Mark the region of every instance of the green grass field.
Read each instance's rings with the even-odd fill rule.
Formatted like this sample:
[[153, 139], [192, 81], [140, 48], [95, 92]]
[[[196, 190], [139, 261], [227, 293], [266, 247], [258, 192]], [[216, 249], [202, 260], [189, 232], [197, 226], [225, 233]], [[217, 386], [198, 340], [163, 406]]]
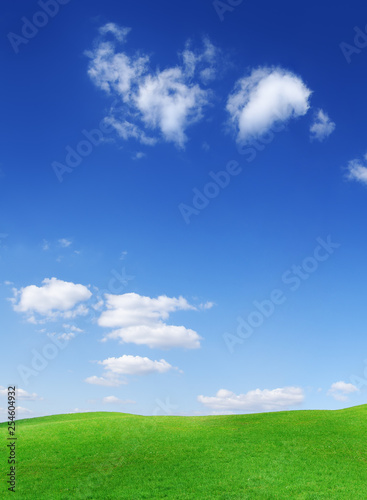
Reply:
[[[367, 499], [367, 405], [338, 411], [299, 411], [227, 416], [193, 417], [146, 417], [117, 413], [91, 413], [63, 415], [17, 421], [17, 477], [16, 496], [23, 499], [212, 499]], [[7, 425], [1, 424], [1, 499], [13, 493], [7, 492], [6, 476], [8, 472], [6, 444]]]

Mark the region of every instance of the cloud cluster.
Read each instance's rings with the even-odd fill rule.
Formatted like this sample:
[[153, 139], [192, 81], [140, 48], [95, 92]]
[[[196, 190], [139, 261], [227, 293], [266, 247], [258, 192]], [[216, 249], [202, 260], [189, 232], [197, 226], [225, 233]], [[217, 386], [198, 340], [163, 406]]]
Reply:
[[252, 71], [250, 75], [241, 79], [236, 83], [234, 91], [229, 97], [227, 103], [227, 110], [230, 116], [230, 122], [237, 135], [237, 143], [248, 143], [264, 134], [277, 122], [285, 122], [290, 119], [305, 115], [309, 108], [309, 99], [311, 92], [300, 78], [291, 72], [280, 68], [270, 68], [264, 67]]
[[331, 396], [335, 399], [339, 401], [344, 401], [348, 400], [348, 395], [350, 394], [358, 391], [358, 388], [352, 384], [351, 383], [347, 383], [343, 381], [338, 381], [340, 382], [333, 383], [330, 388], [327, 394]]
[[298, 387], [287, 387], [271, 390], [266, 389], [262, 390], [258, 389], [250, 391], [245, 394], [241, 394], [237, 395], [230, 391], [223, 389], [219, 390], [215, 397], [210, 397], [201, 395], [197, 398], [199, 402], [212, 409], [224, 413], [228, 413], [236, 411], [247, 412], [257, 412], [283, 410], [301, 404], [304, 399], [304, 394], [302, 389]]
[[[88, 74], [94, 84], [115, 99], [105, 120], [125, 140], [134, 139], [142, 144], [152, 146], [161, 140], [174, 143], [178, 148], [183, 148], [188, 139], [187, 130], [191, 125], [201, 120], [208, 105], [212, 103], [214, 94], [208, 85], [218, 77], [219, 60], [223, 61], [222, 53], [208, 38], [204, 38], [200, 50], [194, 48], [191, 41], [187, 42], [184, 49], [179, 55], [179, 63], [166, 68], [152, 68], [151, 56], [141, 51], [132, 54], [121, 47], [126, 42], [130, 29], [109, 23], [99, 29], [99, 38], [95, 41], [94, 48], [85, 54], [89, 59]], [[285, 68], [264, 66], [252, 70], [245, 76], [238, 80], [232, 93], [227, 97], [226, 108], [229, 115], [229, 123], [236, 135], [237, 143], [244, 144], [252, 142], [267, 132], [277, 123], [283, 123], [306, 114], [311, 106], [309, 102], [312, 92], [300, 77]], [[333, 132], [335, 125], [323, 110], [318, 109], [310, 129], [311, 138], [321, 141]]]
[[321, 142], [327, 137], [334, 131], [336, 126], [334, 122], [331, 121], [327, 113], [326, 113], [321, 109], [319, 109], [316, 114], [313, 123], [310, 128], [311, 140], [317, 140]]
[[47, 278], [42, 281], [42, 286], [30, 285], [20, 289], [21, 290], [13, 289], [14, 297], [12, 300], [14, 311], [28, 315], [28, 321], [36, 323], [37, 321], [35, 314], [37, 314], [45, 319], [72, 318], [78, 315], [86, 314], [87, 310], [86, 306], [80, 303], [88, 301], [92, 294], [86, 286], [64, 281], [53, 278], [49, 279]]
[[146, 345], [152, 348], [169, 348], [178, 347], [190, 349], [200, 348], [200, 337], [195, 331], [182, 326], [169, 325], [165, 322], [169, 317], [170, 313], [181, 310], [197, 310], [194, 306], [190, 305], [184, 297], [174, 298], [163, 296], [152, 298], [134, 293], [128, 293], [121, 295], [105, 295], [107, 309], [103, 311], [98, 321], [99, 326], [116, 329], [106, 335], [105, 339], [117, 339], [124, 343], [134, 343], [140, 345]]
[[[149, 55], [139, 53], [131, 56], [122, 51], [118, 51], [116, 42], [125, 43], [129, 30], [110, 23], [100, 29], [101, 38], [97, 41], [93, 50], [86, 52], [90, 60], [88, 74], [96, 86], [115, 97], [115, 102], [106, 120], [124, 140], [133, 138], [145, 145], [154, 145], [158, 139], [151, 136], [152, 131], [157, 130], [163, 140], [173, 143], [182, 149], [187, 141], [186, 129], [202, 118], [204, 107], [209, 103], [210, 91], [203, 85], [214, 78], [215, 72], [216, 49], [208, 39], [204, 39], [202, 52], [194, 52], [188, 43], [181, 56], [182, 63], [166, 69], [151, 69]], [[106, 40], [107, 33], [113, 35], [115, 40]]]

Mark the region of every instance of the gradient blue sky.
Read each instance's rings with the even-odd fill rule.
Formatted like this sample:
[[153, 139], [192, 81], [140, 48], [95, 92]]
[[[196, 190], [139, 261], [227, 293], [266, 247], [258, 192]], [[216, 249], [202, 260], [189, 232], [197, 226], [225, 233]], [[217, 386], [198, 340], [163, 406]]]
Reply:
[[[365, 403], [367, 357], [365, 287], [367, 278], [365, 220], [367, 204], [366, 121], [367, 9], [363, 1], [296, 4], [290, 1], [234, 2], [219, 16], [225, 2], [164, 1], [70, 0], [50, 19], [36, 1], [7, 2], [0, 22], [2, 70], [1, 84], [0, 233], [0, 270], [1, 338], [0, 409], [7, 407], [3, 387], [18, 385], [19, 417], [78, 411], [121, 411], [142, 414], [204, 414], [310, 408], [334, 409]], [[113, 120], [117, 128], [128, 118], [131, 138], [112, 129], [60, 182], [54, 171], [55, 162], [65, 164], [67, 148], [77, 148], [87, 132]], [[238, 163], [236, 174], [205, 206], [184, 220], [181, 204], [193, 207], [194, 188], [202, 192], [212, 180], [210, 172], [224, 171], [230, 161]], [[284, 298], [250, 335], [237, 342], [240, 317], [246, 322], [258, 303], [268, 298], [278, 289]], [[113, 331], [102, 318], [108, 317], [110, 295], [121, 295], [121, 335], [132, 325], [131, 341], [101, 340]], [[24, 377], [24, 367], [31, 369], [34, 356], [60, 336], [69, 336], [68, 344], [34, 374]], [[178, 89], [193, 102], [187, 114], [177, 109], [166, 110]], [[315, 267], [294, 291], [287, 280], [301, 264]], [[106, 374], [101, 362], [113, 358], [121, 373], [107, 373], [107, 385], [89, 383]], [[321, 241], [339, 244], [316, 265], [312, 258]], [[118, 53], [136, 70], [130, 89], [120, 91], [126, 75]], [[21, 42], [25, 19], [32, 20], [46, 25]], [[231, 95], [240, 99], [240, 121], [226, 109]], [[167, 90], [165, 76], [167, 68], [180, 73], [175, 85]], [[185, 46], [195, 60], [195, 72], [182, 62]], [[133, 342], [142, 327], [154, 344]], [[201, 337], [199, 348], [187, 341], [190, 330]], [[108, 46], [113, 56], [98, 60], [98, 50]], [[319, 116], [326, 118], [314, 134], [309, 131]], [[57, 290], [46, 290], [44, 279], [60, 285]], [[166, 339], [157, 341], [157, 327], [166, 329]], [[258, 100], [260, 86], [266, 82], [270, 83]], [[257, 119], [262, 112], [264, 119], [259, 133]], [[260, 135], [275, 126], [273, 137]], [[238, 81], [249, 86], [241, 95]], [[152, 95], [148, 83], [157, 84]], [[162, 359], [172, 367], [154, 362]], [[167, 325], [184, 327], [179, 331]]]

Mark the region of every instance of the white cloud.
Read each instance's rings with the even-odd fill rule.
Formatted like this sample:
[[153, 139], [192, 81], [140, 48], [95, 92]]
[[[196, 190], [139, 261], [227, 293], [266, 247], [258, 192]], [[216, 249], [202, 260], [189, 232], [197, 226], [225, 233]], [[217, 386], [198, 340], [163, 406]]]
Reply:
[[118, 375], [145, 375], [155, 373], [164, 373], [174, 368], [162, 358], [160, 361], [154, 361], [146, 357], [124, 355], [118, 358], [112, 357], [98, 363], [102, 365], [109, 374]]
[[49, 250], [50, 246], [48, 241], [44, 239], [43, 241], [42, 248], [45, 251]]
[[71, 332], [67, 333], [65, 333], [58, 335], [58, 339], [69, 340], [70, 340], [75, 337], [75, 333]]
[[89, 409], [84, 409], [77, 408], [73, 409], [70, 413], [69, 411], [69, 414], [80, 413], [88, 413], [94, 411]]
[[348, 400], [348, 395], [359, 390], [358, 389], [357, 387], [350, 383], [346, 383], [343, 381], [338, 381], [340, 382], [333, 383], [329, 389], [327, 394], [331, 396], [335, 399], [339, 401], [344, 401]]
[[[31, 394], [24, 390], [20, 388], [16, 388], [16, 401], [19, 400], [34, 401], [38, 400], [42, 400], [41, 396], [40, 398], [36, 393]], [[0, 386], [0, 395], [3, 396], [7, 396], [8, 392], [8, 389], [2, 386]]]
[[224, 389], [219, 390], [214, 398], [201, 395], [197, 398], [199, 402], [212, 409], [221, 412], [230, 412], [234, 411], [253, 412], [271, 411], [282, 410], [302, 403], [304, 399], [304, 394], [302, 389], [297, 387], [287, 387], [271, 390], [266, 389], [262, 390], [258, 389], [250, 391], [245, 394], [236, 395], [235, 393]]
[[121, 27], [117, 25], [114, 23], [107, 23], [107, 24], [101, 27], [100, 26], [99, 32], [101, 35], [105, 35], [108, 33], [110, 33], [114, 35], [118, 41], [123, 42], [131, 30], [131, 28]]
[[290, 119], [305, 115], [309, 108], [309, 99], [311, 92], [300, 78], [291, 72], [280, 68], [270, 68], [264, 67], [252, 71], [251, 75], [243, 78], [238, 81], [233, 92], [229, 97], [227, 103], [227, 110], [230, 115], [230, 121], [237, 134], [237, 141], [241, 143], [248, 143], [265, 133], [277, 122], [285, 122]]
[[193, 77], [197, 71], [199, 79], [208, 84], [210, 81], [215, 79], [217, 72], [217, 63], [220, 53], [207, 37], [204, 37], [203, 42], [203, 50], [200, 51], [192, 49], [192, 44], [191, 40], [186, 43], [185, 49], [181, 54], [183, 61], [186, 75], [192, 77]]
[[36, 313], [49, 319], [54, 319], [58, 317], [68, 318], [72, 318], [79, 315], [85, 315], [88, 311], [85, 305], [78, 303], [87, 301], [92, 295], [88, 288], [82, 285], [63, 281], [56, 278], [46, 279], [42, 281], [42, 286], [31, 285], [20, 289], [21, 290], [13, 289], [15, 297], [11, 299], [15, 312], [30, 314], [29, 321], [33, 323], [38, 322], [34, 315]]
[[167, 320], [171, 312], [182, 310], [197, 310], [182, 297], [176, 298], [170, 298], [166, 296], [161, 296], [154, 298], [139, 295], [135, 293], [128, 293], [121, 295], [105, 295], [107, 309], [103, 311], [98, 321], [101, 327], [118, 328], [104, 338], [106, 339], [118, 339], [123, 343], [130, 342], [141, 345], [147, 345], [152, 348], [164, 348], [179, 347], [192, 349], [200, 347], [200, 337], [196, 332], [183, 326], [168, 325], [162, 320]]
[[363, 184], [367, 184], [367, 153], [362, 160], [356, 159], [349, 161], [347, 169], [347, 179], [357, 181]]
[[76, 325], [63, 324], [63, 328], [67, 329], [75, 333], [82, 333], [83, 331], [83, 330], [75, 326]]
[[321, 109], [319, 109], [314, 119], [312, 126], [310, 127], [311, 139], [317, 140], [321, 142], [327, 137], [334, 131], [336, 126], [334, 122], [332, 122], [327, 114]]
[[146, 154], [142, 152], [136, 152], [132, 157], [133, 160], [138, 160], [143, 158], [146, 157]]
[[27, 408], [26, 408], [19, 406], [15, 408], [17, 418], [26, 416], [27, 415], [32, 415], [33, 413], [33, 411]]
[[136, 402], [132, 400], [122, 400], [118, 398], [115, 396], [107, 396], [102, 399], [103, 404], [136, 404]]
[[127, 382], [121, 380], [116, 377], [111, 376], [107, 375], [106, 377], [102, 377], [92, 376], [85, 379], [85, 382], [93, 385], [97, 385], [107, 387], [117, 387], [121, 385], [126, 385]]
[[65, 248], [69, 247], [72, 243], [72, 241], [65, 238], [61, 238], [63, 239], [59, 239], [58, 242], [61, 247]]
[[103, 377], [92, 376], [87, 378], [85, 382], [96, 385], [115, 387], [128, 382], [119, 378], [123, 375], [147, 375], [155, 373], [165, 373], [172, 369], [176, 369], [163, 359], [159, 360], [152, 360], [146, 357], [128, 355], [124, 355], [118, 358], [112, 357], [97, 363], [104, 367], [105, 373]]
[[205, 309], [203, 310], [210, 309], [215, 305], [213, 302], [212, 302], [208, 301], [204, 303], [202, 303], [199, 305], [200, 309]]
[[152, 129], [158, 128], [167, 142], [173, 142], [180, 147], [183, 147], [187, 139], [185, 132], [188, 126], [200, 120], [203, 115], [203, 109], [208, 101], [208, 92], [200, 88], [199, 84], [191, 85], [186, 83], [187, 78], [181, 67], [175, 67], [159, 72], [154, 75], [148, 75], [140, 85], [135, 100], [136, 107], [140, 111], [143, 120], [146, 126]]
[[[187, 140], [186, 131], [188, 127], [202, 118], [204, 107], [209, 103], [210, 91], [201, 87], [200, 82], [206, 83], [215, 77], [216, 49], [207, 38], [203, 40], [203, 50], [194, 52], [189, 43], [181, 55], [182, 64], [161, 70], [153, 71], [150, 67], [150, 57], [140, 53], [132, 56], [122, 52], [117, 52], [115, 42], [99, 40], [95, 48], [85, 54], [90, 58], [88, 73], [95, 85], [117, 98], [106, 121], [114, 127], [119, 135], [125, 140], [132, 138], [146, 145], [154, 145], [159, 139], [146, 134], [156, 129], [163, 140], [174, 143], [182, 148]], [[125, 40], [128, 29], [119, 27], [110, 23], [100, 29], [100, 34], [113, 33], [119, 41]]]

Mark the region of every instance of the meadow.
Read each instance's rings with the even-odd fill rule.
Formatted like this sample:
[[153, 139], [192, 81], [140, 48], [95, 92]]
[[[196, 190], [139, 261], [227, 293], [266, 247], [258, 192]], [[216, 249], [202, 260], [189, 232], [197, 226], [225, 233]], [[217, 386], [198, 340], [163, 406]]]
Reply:
[[[156, 417], [105, 412], [69, 414], [22, 420], [17, 422], [17, 437], [16, 496], [23, 499], [130, 499], [196, 499], [348, 499], [367, 499], [367, 405], [333, 411], [292, 411], [242, 415], [191, 417], [160, 416]], [[7, 424], [0, 424], [1, 451], [1, 498], [7, 498], [6, 476], [8, 469], [6, 452]]]

